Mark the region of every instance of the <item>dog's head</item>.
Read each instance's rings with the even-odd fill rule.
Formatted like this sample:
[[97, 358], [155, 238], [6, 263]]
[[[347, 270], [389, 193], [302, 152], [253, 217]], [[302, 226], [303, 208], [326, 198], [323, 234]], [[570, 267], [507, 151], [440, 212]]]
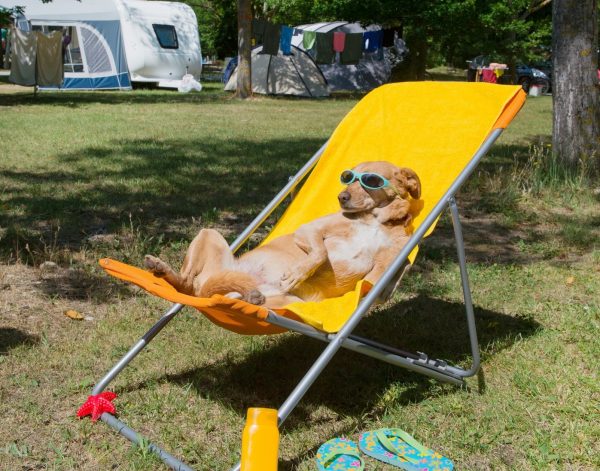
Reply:
[[369, 188], [369, 181], [364, 179], [361, 184], [360, 178], [356, 178], [338, 196], [339, 203], [342, 211], [352, 213], [373, 212], [382, 223], [394, 220], [403, 220], [406, 226], [411, 221], [409, 196], [415, 199], [419, 199], [421, 192], [421, 186], [419, 178], [413, 170], [408, 168], [400, 168], [384, 161], [362, 163], [351, 169], [356, 174], [378, 174], [390, 183], [380, 188]]

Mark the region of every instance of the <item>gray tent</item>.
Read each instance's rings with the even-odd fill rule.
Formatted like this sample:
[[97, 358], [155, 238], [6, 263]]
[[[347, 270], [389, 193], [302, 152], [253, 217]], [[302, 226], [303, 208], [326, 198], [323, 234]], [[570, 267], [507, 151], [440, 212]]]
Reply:
[[[378, 52], [364, 52], [361, 60], [355, 65], [345, 65], [336, 60], [333, 64], [317, 64], [326, 78], [330, 92], [341, 91], [369, 91], [387, 82], [391, 74], [391, 64], [385, 55]], [[310, 24], [297, 26], [296, 31], [336, 32], [353, 33], [361, 33], [382, 29], [377, 25], [372, 25], [364, 28], [358, 23], [350, 23], [342, 21]], [[303, 49], [303, 33], [294, 35], [291, 41], [293, 45]]]
[[[325, 78], [309, 54], [296, 47], [292, 46], [292, 55], [283, 55], [280, 50], [278, 55], [261, 54], [263, 46], [258, 46], [252, 52], [252, 87], [254, 93], [278, 95], [288, 95], [308, 97], [325, 97], [329, 95]], [[226, 91], [236, 91], [237, 75], [237, 67], [224, 87]]]

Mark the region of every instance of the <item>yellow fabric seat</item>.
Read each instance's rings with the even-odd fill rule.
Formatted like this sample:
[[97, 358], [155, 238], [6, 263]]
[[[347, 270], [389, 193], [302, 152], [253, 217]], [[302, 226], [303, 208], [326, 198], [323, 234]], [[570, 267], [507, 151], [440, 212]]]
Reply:
[[[422, 198], [415, 202], [419, 210], [412, 223], [412, 231], [420, 225], [470, 161], [492, 130], [506, 127], [524, 103], [525, 95], [520, 87], [481, 83], [435, 82], [387, 84], [369, 93], [350, 111], [335, 130], [323, 154], [309, 177], [279, 221], [263, 243], [294, 231], [303, 224], [339, 210], [337, 195], [343, 187], [339, 180], [340, 173], [364, 161], [385, 160], [398, 166], [412, 168], [420, 177], [422, 188]], [[235, 332], [247, 334], [266, 334], [282, 332], [282, 328], [274, 326], [265, 321], [267, 310], [241, 301], [229, 300], [221, 296], [203, 300], [178, 293], [164, 281], [136, 268], [105, 259], [100, 263], [109, 274], [137, 284], [147, 290], [168, 300], [196, 307], [212, 321]], [[317, 302], [293, 303], [275, 312], [327, 332], [337, 332], [354, 311], [361, 298], [370, 288], [367, 282], [359, 282], [355, 289], [341, 297]], [[417, 252], [416, 247], [408, 258], [413, 263]], [[435, 223], [426, 234], [432, 233]]]

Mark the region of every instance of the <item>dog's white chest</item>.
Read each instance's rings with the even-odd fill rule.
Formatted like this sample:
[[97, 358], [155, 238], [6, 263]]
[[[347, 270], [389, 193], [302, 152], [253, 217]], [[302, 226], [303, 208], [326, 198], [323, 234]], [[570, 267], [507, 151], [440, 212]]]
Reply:
[[379, 224], [370, 224], [361, 222], [357, 222], [351, 226], [351, 232], [344, 237], [333, 237], [324, 241], [328, 251], [328, 256], [329, 260], [332, 265], [342, 264], [346, 265], [346, 269], [353, 273], [367, 273], [372, 268], [375, 256], [382, 248], [389, 247], [392, 242], [390, 238]]

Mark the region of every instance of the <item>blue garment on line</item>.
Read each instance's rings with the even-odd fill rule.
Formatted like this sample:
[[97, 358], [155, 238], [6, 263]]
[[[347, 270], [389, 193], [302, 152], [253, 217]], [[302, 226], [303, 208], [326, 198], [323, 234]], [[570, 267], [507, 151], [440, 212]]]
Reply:
[[368, 52], [374, 52], [382, 47], [383, 37], [383, 30], [378, 30], [376, 31], [368, 31], [363, 34], [363, 49]]
[[280, 49], [284, 55], [291, 55], [291, 42], [293, 34], [294, 29], [285, 25], [281, 25], [280, 44]]

